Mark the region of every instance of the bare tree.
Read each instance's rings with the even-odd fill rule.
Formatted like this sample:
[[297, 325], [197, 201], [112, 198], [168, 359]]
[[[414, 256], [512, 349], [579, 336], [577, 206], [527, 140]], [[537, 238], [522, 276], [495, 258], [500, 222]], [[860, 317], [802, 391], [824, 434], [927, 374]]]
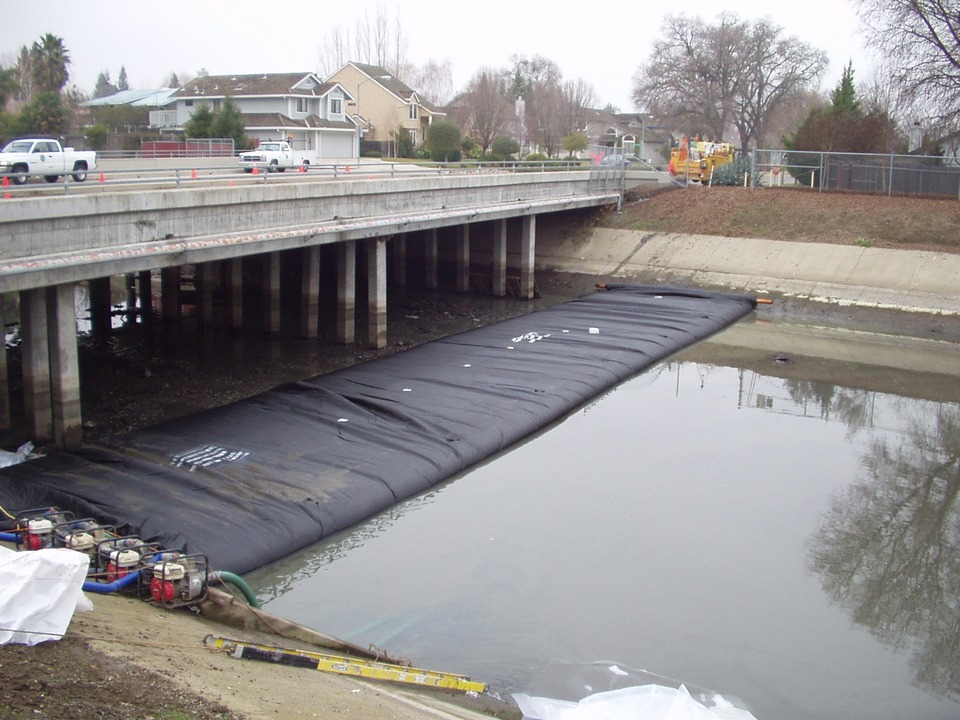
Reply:
[[825, 54], [794, 38], [782, 38], [780, 28], [765, 20], [749, 23], [730, 13], [721, 13], [713, 26], [698, 18], [668, 16], [664, 22], [661, 40], [656, 42], [648, 61], [640, 67], [634, 77], [633, 100], [637, 106], [686, 126], [690, 134], [702, 134], [718, 141], [729, 132], [737, 131], [742, 150], [765, 137], [770, 116], [794, 94], [807, 90], [818, 81], [827, 63]]
[[401, 79], [408, 75], [407, 57], [408, 41], [402, 30], [399, 19], [399, 9], [394, 9], [394, 17], [390, 19], [383, 5], [377, 7], [373, 16], [366, 12], [356, 21], [353, 30], [339, 26], [330, 30], [320, 46], [319, 59], [319, 71], [322, 76], [329, 75], [347, 62], [353, 61], [383, 67]]
[[747, 29], [742, 39], [743, 46], [747, 51], [742, 61], [737, 91], [734, 96], [732, 120], [740, 136], [740, 147], [745, 148], [765, 137], [767, 128], [775, 110], [796, 94], [809, 88], [817, 82], [829, 63], [825, 54], [793, 38], [781, 38], [781, 29], [767, 20], [760, 20]]
[[413, 66], [408, 69], [404, 79], [407, 84], [416, 89], [422, 98], [436, 105], [440, 105], [450, 100], [453, 94], [452, 68], [449, 59], [442, 62], [431, 60], [422, 66]]
[[574, 132], [584, 132], [587, 124], [589, 111], [596, 108], [599, 102], [595, 88], [589, 83], [581, 79], [564, 82], [562, 86], [563, 95], [566, 102], [566, 116], [564, 124], [566, 128], [564, 135]]
[[494, 139], [505, 131], [513, 118], [514, 107], [509, 92], [508, 71], [484, 67], [477, 71], [470, 81], [458, 107], [454, 112], [455, 118], [468, 135], [480, 145], [485, 155]]
[[893, 81], [906, 98], [915, 101], [917, 106], [938, 119], [955, 123], [960, 104], [960, 2], [956, 0], [856, 0], [857, 12], [866, 28], [869, 42], [887, 62]]

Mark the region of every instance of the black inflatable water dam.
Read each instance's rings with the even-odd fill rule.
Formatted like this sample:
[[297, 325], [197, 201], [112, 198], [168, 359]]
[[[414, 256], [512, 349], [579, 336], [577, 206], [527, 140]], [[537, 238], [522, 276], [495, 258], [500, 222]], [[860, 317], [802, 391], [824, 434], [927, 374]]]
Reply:
[[242, 573], [255, 569], [365, 519], [452, 476], [540, 430], [605, 391], [673, 353], [724, 328], [750, 312], [756, 304], [752, 298], [659, 286], [617, 286], [578, 300], [435, 341], [372, 362], [277, 387], [258, 396], [128, 434], [123, 451], [90, 448], [56, 454], [0, 470], [0, 503], [10, 511], [52, 505], [126, 529], [167, 548], [205, 553], [212, 567]]

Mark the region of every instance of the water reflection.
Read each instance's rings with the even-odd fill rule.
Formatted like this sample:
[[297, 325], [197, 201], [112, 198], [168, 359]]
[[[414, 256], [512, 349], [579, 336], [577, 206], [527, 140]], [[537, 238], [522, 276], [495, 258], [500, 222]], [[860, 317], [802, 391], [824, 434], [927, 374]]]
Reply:
[[[718, 361], [707, 342], [598, 398], [537, 438], [370, 522], [248, 577], [269, 610], [359, 644], [371, 643], [423, 665], [467, 673], [504, 693], [520, 690], [550, 661], [585, 662], [607, 659], [743, 698], [759, 718], [939, 718], [956, 716], [958, 613], [957, 425], [960, 405], [901, 395], [894, 390], [914, 383], [916, 372], [832, 366], [799, 357], [777, 363], [768, 350]], [[949, 381], [938, 375], [928, 387], [937, 393]]]
[[[897, 649], [909, 649], [916, 681], [921, 687], [960, 699], [960, 471], [960, 407], [917, 401], [907, 434], [895, 438], [877, 437], [864, 457], [861, 478], [836, 497], [810, 547], [811, 567], [821, 575], [824, 589], [832, 599], [847, 608], [855, 622], [867, 627], [878, 639]], [[863, 422], [869, 402], [848, 403], [846, 416], [854, 422]]]

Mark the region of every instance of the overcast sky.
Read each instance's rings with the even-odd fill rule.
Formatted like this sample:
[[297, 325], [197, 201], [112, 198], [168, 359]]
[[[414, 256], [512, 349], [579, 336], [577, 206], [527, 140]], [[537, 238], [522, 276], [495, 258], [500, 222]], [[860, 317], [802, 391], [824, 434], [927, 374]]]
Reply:
[[62, 38], [71, 56], [70, 83], [91, 95], [100, 71], [108, 71], [114, 83], [124, 65], [132, 89], [159, 88], [173, 71], [185, 81], [202, 68], [213, 74], [318, 71], [321, 61], [320, 45], [336, 27], [354, 30], [357, 20], [383, 7], [391, 19], [396, 17], [408, 42], [408, 59], [415, 64], [450, 61], [456, 90], [461, 90], [480, 66], [506, 67], [511, 54], [541, 55], [558, 63], [565, 80], [583, 79], [595, 88], [601, 106], [611, 102], [623, 111], [636, 110], [630, 98], [632, 76], [639, 65], [647, 59], [666, 13], [699, 16], [713, 23], [720, 11], [731, 11], [747, 21], [768, 17], [789, 35], [827, 52], [831, 61], [822, 89], [834, 88], [847, 62], [853, 60], [857, 80], [868, 79], [871, 69], [851, 0], [836, 0], [827, 6], [819, 3], [729, 0], [725, 3], [690, 0], [673, 5], [621, 1], [532, 3], [522, 1], [444, 2], [440, 0], [405, 0], [401, 2], [354, 0], [286, 0], [276, 5], [240, 0], [225, 2], [170, 0], [154, 3], [126, 0], [4, 0], [0, 41], [0, 65], [13, 65], [19, 47], [31, 44], [48, 31]]

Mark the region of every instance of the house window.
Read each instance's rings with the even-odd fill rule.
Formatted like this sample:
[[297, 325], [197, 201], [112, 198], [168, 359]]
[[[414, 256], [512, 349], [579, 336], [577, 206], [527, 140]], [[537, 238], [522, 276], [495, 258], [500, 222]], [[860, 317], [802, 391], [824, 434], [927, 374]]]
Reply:
[[342, 98], [329, 98], [329, 111], [330, 115], [337, 115], [342, 114]]
[[194, 103], [192, 99], [188, 99], [185, 101], [185, 105], [189, 107], [192, 107]]
[[306, 98], [296, 98], [296, 111], [299, 113], [308, 113], [308, 102]]
[[414, 147], [419, 145], [418, 135], [418, 131], [414, 130], [410, 130], [409, 133], [411, 142]]
[[418, 117], [418, 107], [415, 103], [411, 103], [408, 107], [408, 118], [411, 120], [416, 120]]

